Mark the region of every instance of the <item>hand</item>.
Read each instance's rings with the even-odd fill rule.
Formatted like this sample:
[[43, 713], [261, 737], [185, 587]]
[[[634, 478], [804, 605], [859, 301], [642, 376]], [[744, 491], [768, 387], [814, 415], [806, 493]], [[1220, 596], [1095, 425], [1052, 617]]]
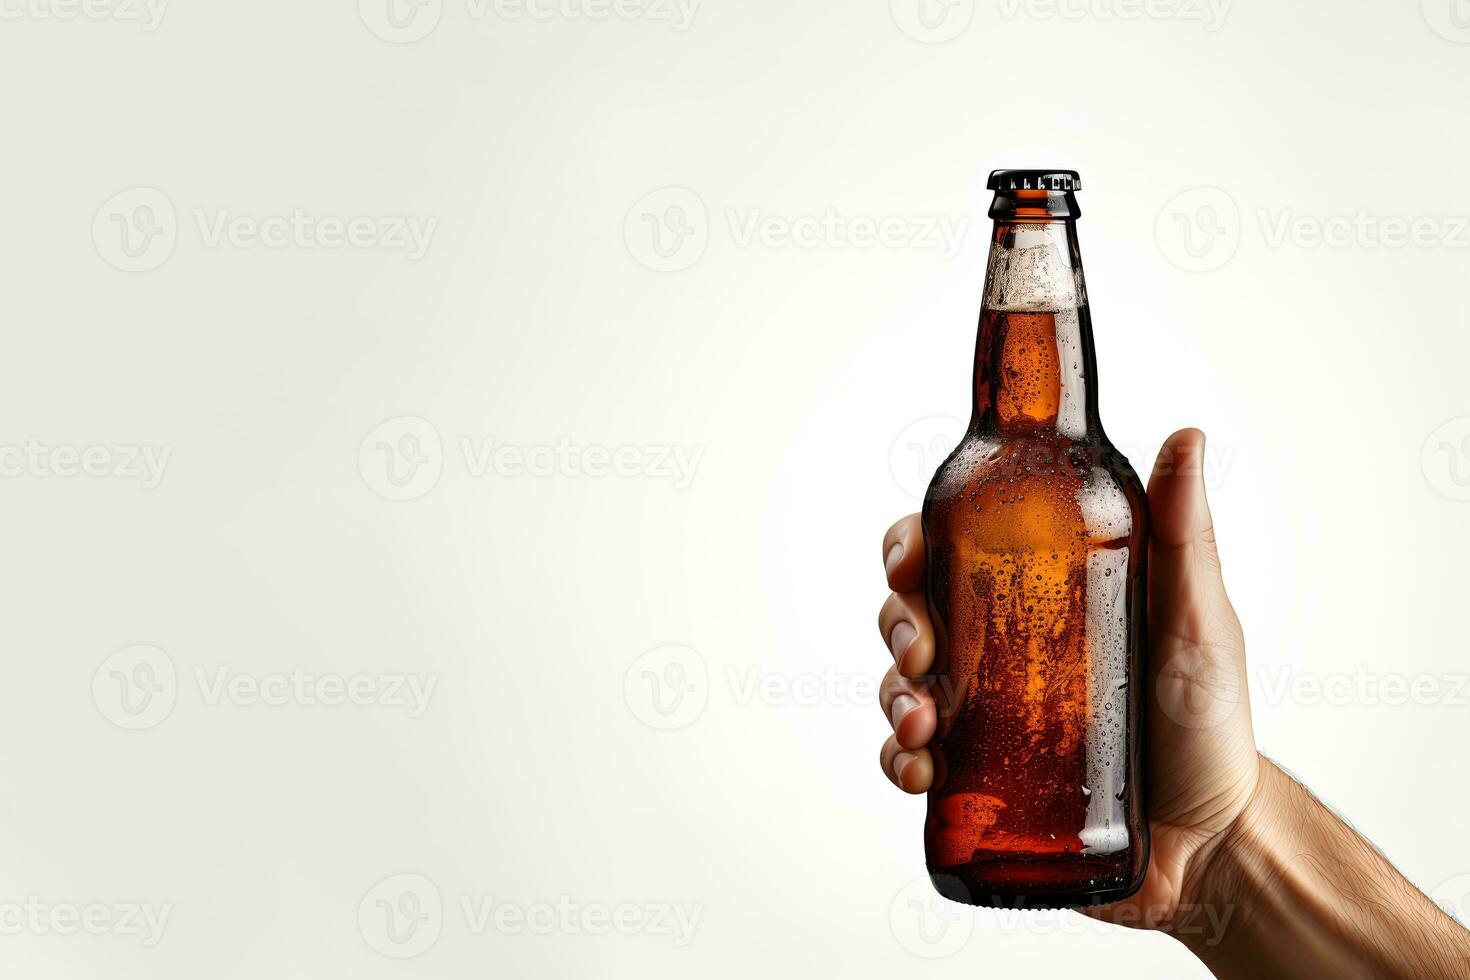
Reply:
[[[1261, 779], [1246, 690], [1244, 643], [1240, 625], [1224, 589], [1202, 474], [1204, 434], [1188, 428], [1172, 435], [1162, 448], [1147, 490], [1152, 519], [1149, 564], [1148, 626], [1151, 646], [1146, 667], [1146, 792], [1152, 839], [1149, 867], [1141, 889], [1129, 900], [1087, 911], [1091, 914], [1127, 924], [1167, 929], [1190, 907], [1215, 847], [1246, 807]], [[935, 769], [927, 745], [936, 732], [937, 712], [926, 679], [935, 661], [935, 640], [924, 597], [925, 555], [919, 514], [897, 522], [883, 538], [883, 555], [891, 594], [880, 611], [879, 628], [896, 661], [882, 683], [880, 703], [894, 730], [879, 754], [884, 773], [905, 792], [919, 794], [929, 790]]]

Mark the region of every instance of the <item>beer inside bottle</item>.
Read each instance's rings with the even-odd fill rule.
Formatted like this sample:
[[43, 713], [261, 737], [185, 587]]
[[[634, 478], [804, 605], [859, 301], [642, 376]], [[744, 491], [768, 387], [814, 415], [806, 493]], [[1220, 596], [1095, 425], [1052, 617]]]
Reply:
[[1098, 413], [1096, 357], [1076, 230], [1078, 177], [1072, 171], [997, 171], [991, 175], [993, 228], [975, 358], [973, 416], [966, 436], [935, 474], [923, 509], [930, 611], [939, 641], [934, 693], [940, 711], [925, 835], [927, 865], [937, 890], [956, 901], [999, 907], [1064, 907], [1116, 901], [1137, 890], [1147, 865], [1149, 843], [1141, 783], [1141, 711], [1148, 514], [1140, 479], [1102, 431]]

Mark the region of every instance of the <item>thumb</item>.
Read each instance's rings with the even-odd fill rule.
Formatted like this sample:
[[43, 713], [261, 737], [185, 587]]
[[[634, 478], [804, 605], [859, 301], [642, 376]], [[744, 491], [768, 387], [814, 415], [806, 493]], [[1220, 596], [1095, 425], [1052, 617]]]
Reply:
[[1147, 490], [1152, 525], [1150, 546], [1151, 608], [1154, 599], [1165, 600], [1166, 611], [1181, 612], [1185, 610], [1173, 608], [1181, 601], [1222, 602], [1228, 606], [1204, 479], [1205, 433], [1191, 427], [1174, 433], [1166, 440], [1157, 457]]
[[1161, 449], [1147, 488], [1151, 519], [1148, 618], [1152, 646], [1151, 665], [1160, 707], [1171, 722], [1192, 729], [1212, 728], [1248, 708], [1245, 681], [1244, 643], [1238, 619], [1225, 591], [1212, 520], [1204, 486], [1204, 432], [1186, 428], [1170, 436]]

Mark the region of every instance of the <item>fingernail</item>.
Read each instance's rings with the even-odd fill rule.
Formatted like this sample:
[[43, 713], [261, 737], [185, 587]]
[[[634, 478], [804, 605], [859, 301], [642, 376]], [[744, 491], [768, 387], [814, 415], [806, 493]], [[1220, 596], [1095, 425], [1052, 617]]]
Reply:
[[893, 727], [896, 731], [904, 716], [914, 708], [918, 707], [919, 703], [915, 697], [907, 694], [898, 694], [891, 703], [890, 714]]
[[895, 756], [894, 763], [895, 778], [901, 787], [903, 779], [903, 774], [908, 765], [912, 763], [916, 758], [916, 754], [908, 752], [902, 752]]
[[908, 621], [901, 621], [893, 627], [890, 636], [890, 650], [896, 663], [901, 662], [902, 657], [917, 635], [916, 629]]
[[904, 546], [900, 543], [896, 543], [889, 548], [885, 558], [885, 568], [887, 573], [891, 575], [897, 565], [901, 560], [904, 554]]

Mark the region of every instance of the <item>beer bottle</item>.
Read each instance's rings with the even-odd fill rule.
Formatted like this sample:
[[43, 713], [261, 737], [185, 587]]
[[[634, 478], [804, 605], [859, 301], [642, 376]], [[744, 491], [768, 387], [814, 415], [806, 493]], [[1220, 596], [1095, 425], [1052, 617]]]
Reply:
[[1149, 840], [1142, 793], [1141, 736], [1148, 516], [1143, 487], [1129, 463], [1108, 440], [1099, 422], [1096, 361], [1076, 229], [1078, 174], [1063, 170], [998, 170], [990, 175], [993, 226], [975, 357], [973, 415], [966, 435], [933, 477], [923, 510], [928, 602], [939, 646], [932, 688], [940, 713], [925, 833], [927, 866], [939, 893], [960, 902], [998, 907], [1062, 907], [1113, 902], [1137, 890], [1147, 866]]

